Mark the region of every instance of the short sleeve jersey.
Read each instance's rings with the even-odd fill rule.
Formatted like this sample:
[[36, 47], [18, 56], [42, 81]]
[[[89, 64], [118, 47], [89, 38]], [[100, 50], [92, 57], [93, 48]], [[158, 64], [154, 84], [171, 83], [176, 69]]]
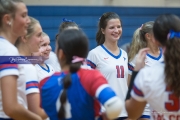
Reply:
[[[12, 75], [19, 76], [17, 80], [17, 95], [18, 103], [22, 105], [26, 108], [27, 108], [27, 103], [25, 91], [26, 86], [24, 85], [26, 84], [24, 72], [24, 67], [22, 65], [18, 64], [0, 64], [0, 80], [3, 77]], [[19, 54], [17, 48], [7, 40], [1, 37], [0, 38], [0, 57], [7, 56], [19, 56]], [[3, 110], [2, 105], [2, 99], [1, 90], [0, 93], [0, 118], [8, 118], [10, 117], [6, 115]]]
[[[106, 46], [100, 45], [90, 51], [87, 58], [87, 64], [92, 67], [91, 68], [99, 70], [104, 76], [107, 80], [109, 84], [119, 97], [123, 102], [125, 98], [127, 93], [128, 88], [127, 84], [128, 72], [128, 61], [127, 54], [124, 50], [120, 49], [119, 55], [116, 56], [112, 54], [109, 50], [104, 47]], [[125, 105], [123, 109], [123, 110], [119, 116], [120, 117], [127, 117], [127, 114], [125, 110]]]
[[[110, 88], [105, 79], [97, 70], [90, 70], [82, 68], [76, 73], [71, 74], [71, 85], [68, 87], [67, 92], [67, 100], [65, 106], [66, 115], [65, 116], [65, 120], [94, 120], [99, 117], [100, 113], [100, 102], [103, 106], [110, 98], [117, 96], [116, 95], [112, 89]], [[40, 82], [41, 97], [42, 101], [42, 106], [45, 111], [51, 120], [58, 120], [58, 119], [57, 115], [61, 105], [60, 102], [60, 97], [63, 90], [63, 78], [65, 77], [66, 73], [62, 72], [64, 73], [56, 73], [51, 76], [44, 79]]]
[[164, 68], [165, 67], [164, 63], [158, 63], [156, 64], [149, 68], [150, 67], [143, 68], [138, 74], [135, 79], [134, 85], [132, 91], [131, 90], [131, 95], [135, 100], [140, 101], [147, 101], [152, 109], [151, 119], [154, 120], [168, 120], [179, 119], [180, 111], [179, 103], [180, 99], [174, 95], [172, 91], [166, 84], [164, 80], [165, 79]]

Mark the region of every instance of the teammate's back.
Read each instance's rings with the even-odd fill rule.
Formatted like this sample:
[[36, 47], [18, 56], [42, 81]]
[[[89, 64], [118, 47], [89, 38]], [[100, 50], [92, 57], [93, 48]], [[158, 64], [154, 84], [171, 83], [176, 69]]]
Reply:
[[87, 69], [83, 68], [83, 64], [88, 53], [88, 41], [85, 35], [81, 31], [77, 30], [65, 30], [59, 34], [57, 42], [58, 43], [57, 54], [62, 69], [62, 73], [56, 73], [50, 77], [43, 80], [40, 83], [42, 106], [51, 120], [65, 119], [72, 120], [94, 120], [100, 118], [100, 102], [106, 109], [106, 115], [109, 119], [113, 119], [117, 117], [120, 113], [122, 108], [122, 103], [120, 99], [116, 96], [115, 92], [111, 89], [107, 83], [106, 79], [96, 70]]

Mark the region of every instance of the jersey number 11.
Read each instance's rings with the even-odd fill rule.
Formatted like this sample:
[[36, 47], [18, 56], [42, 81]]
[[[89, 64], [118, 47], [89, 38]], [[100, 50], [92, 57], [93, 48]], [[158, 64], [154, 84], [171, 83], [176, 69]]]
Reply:
[[117, 78], [124, 78], [124, 67], [122, 66], [116, 65], [117, 73]]

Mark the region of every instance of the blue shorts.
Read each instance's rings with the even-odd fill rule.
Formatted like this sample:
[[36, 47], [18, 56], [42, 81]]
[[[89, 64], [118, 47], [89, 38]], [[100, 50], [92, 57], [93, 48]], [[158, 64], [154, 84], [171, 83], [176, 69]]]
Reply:
[[150, 119], [150, 116], [148, 115], [143, 115], [139, 118], [145, 118]]

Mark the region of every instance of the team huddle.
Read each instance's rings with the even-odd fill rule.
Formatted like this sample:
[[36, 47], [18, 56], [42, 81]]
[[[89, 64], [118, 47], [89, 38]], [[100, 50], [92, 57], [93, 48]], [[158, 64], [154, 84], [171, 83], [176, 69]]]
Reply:
[[[134, 32], [130, 48], [128, 53], [119, 47], [118, 42], [123, 32], [122, 22], [118, 14], [111, 12], [107, 12], [100, 16], [96, 37], [97, 47], [89, 51], [89, 41], [87, 37], [81, 29], [74, 21], [65, 19], [60, 24], [58, 33], [55, 37], [56, 41], [55, 53], [51, 49], [49, 35], [43, 32], [40, 22], [35, 18], [28, 16], [28, 11], [25, 4], [20, 0], [0, 0], [0, 79], [0, 120], [151, 120], [180, 120], [180, 83], [179, 79], [180, 59], [179, 55], [180, 51], [180, 18], [173, 14], [164, 14], [157, 17], [155, 21], [148, 21], [138, 28]], [[6, 62], [1, 62], [5, 56], [19, 56], [24, 58], [28, 56], [33, 57], [39, 57], [44, 59], [39, 63], [32, 63], [22, 64]]]

